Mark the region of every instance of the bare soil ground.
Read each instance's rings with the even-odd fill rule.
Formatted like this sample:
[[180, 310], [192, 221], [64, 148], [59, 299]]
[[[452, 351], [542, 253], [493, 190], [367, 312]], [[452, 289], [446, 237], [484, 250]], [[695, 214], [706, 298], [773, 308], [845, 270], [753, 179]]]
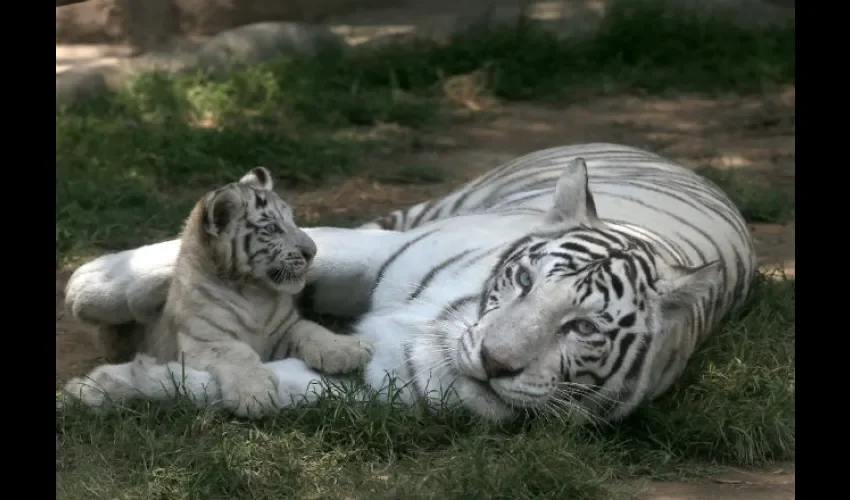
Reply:
[[[406, 184], [382, 182], [380, 176], [367, 174], [328, 187], [294, 194], [302, 225], [311, 225], [319, 219], [361, 220], [444, 193], [463, 182], [517, 155], [547, 147], [577, 142], [608, 141], [647, 147], [692, 168], [705, 166], [745, 168], [757, 180], [793, 192], [795, 180], [795, 89], [791, 87], [762, 97], [743, 98], [735, 96], [716, 98], [646, 98], [628, 97], [610, 98], [562, 108], [537, 105], [484, 105], [470, 100], [469, 108], [485, 107], [463, 123], [450, 126], [421, 140], [418, 146], [402, 154], [380, 155], [362, 160], [380, 170], [384, 167], [413, 165], [422, 170], [441, 169], [445, 176], [443, 182]], [[766, 472], [732, 471], [727, 475], [695, 483], [655, 482], [643, 485], [646, 497], [658, 500], [701, 499], [785, 500], [794, 498], [794, 468], [792, 464]], [[102, 361], [90, 340], [90, 330], [62, 313], [63, 287], [68, 274], [57, 270], [56, 283], [56, 386], [73, 376], [82, 374]], [[751, 226], [762, 266], [781, 268], [793, 276], [795, 265], [795, 236], [793, 225], [755, 224]]]

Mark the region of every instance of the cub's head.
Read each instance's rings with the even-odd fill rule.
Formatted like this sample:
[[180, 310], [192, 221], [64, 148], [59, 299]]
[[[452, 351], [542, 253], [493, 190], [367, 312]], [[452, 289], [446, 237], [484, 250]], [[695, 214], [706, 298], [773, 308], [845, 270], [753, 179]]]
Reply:
[[253, 169], [240, 180], [206, 194], [196, 207], [197, 216], [201, 219], [198, 230], [200, 236], [221, 275], [238, 281], [250, 281], [285, 293], [297, 293], [303, 289], [306, 272], [317, 250], [314, 241], [294, 223], [291, 207], [272, 190], [274, 184], [270, 173], [264, 166]]
[[596, 218], [594, 203], [587, 187], [587, 174], [585, 162], [579, 158], [568, 165], [557, 184], [553, 205], [539, 228], [504, 252], [494, 269], [481, 297], [478, 322], [465, 333], [460, 343], [458, 366], [462, 374], [477, 380], [482, 388], [494, 394], [509, 408], [526, 408], [573, 413], [572, 417], [614, 419], [627, 415], [647, 395], [655, 353], [670, 330], [690, 314], [693, 306], [718, 283], [718, 262], [696, 267], [672, 266], [660, 259], [646, 243], [604, 224]]

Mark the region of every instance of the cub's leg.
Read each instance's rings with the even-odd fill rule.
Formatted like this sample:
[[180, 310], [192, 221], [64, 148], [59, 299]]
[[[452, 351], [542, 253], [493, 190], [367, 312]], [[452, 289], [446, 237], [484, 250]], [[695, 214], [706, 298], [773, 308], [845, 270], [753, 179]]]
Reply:
[[289, 354], [304, 361], [309, 367], [327, 374], [344, 374], [349, 373], [363, 366], [371, 359], [373, 348], [369, 343], [352, 336], [337, 334], [312, 321], [301, 319], [288, 329], [285, 349], [278, 349], [279, 352], [272, 354], [277, 356]]
[[188, 335], [184, 332], [178, 333], [178, 340], [186, 365], [198, 370], [209, 372], [217, 382], [223, 405], [239, 416], [258, 417], [278, 406], [278, 378], [275, 373], [263, 365], [259, 355], [247, 344], [231, 338], [223, 339], [227, 334], [207, 330], [200, 334]]

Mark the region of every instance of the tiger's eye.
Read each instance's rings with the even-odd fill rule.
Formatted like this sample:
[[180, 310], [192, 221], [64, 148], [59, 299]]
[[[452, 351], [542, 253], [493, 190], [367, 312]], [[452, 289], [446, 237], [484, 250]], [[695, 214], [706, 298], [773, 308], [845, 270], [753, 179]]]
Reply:
[[521, 287], [526, 288], [530, 287], [532, 282], [530, 273], [527, 270], [523, 269], [518, 272], [517, 279]]
[[564, 329], [566, 330], [573, 331], [582, 336], [586, 336], [598, 333], [598, 328], [591, 322], [587, 320], [582, 319], [578, 319], [570, 322], [565, 325]]

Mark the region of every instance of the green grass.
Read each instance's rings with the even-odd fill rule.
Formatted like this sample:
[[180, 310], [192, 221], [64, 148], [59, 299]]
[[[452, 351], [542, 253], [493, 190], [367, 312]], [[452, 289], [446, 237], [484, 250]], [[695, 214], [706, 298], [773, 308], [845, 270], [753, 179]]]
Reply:
[[665, 479], [692, 476], [723, 465], [758, 465], [794, 458], [794, 281], [759, 277], [749, 301], [710, 338], [676, 388], [623, 423], [597, 429], [571, 428], [555, 421], [523, 421], [506, 427], [484, 424], [459, 411], [443, 411], [431, 417], [416, 416], [375, 402], [355, 405], [344, 398], [328, 399], [302, 409], [285, 411], [274, 419], [255, 423], [234, 420], [218, 413], [173, 406], [142, 404], [103, 414], [79, 409], [57, 413], [57, 428], [64, 446], [57, 459], [57, 498], [156, 498], [160, 499], [291, 498], [553, 498], [608, 499], [627, 494], [622, 482], [635, 476]]
[[[486, 68], [488, 91], [502, 100], [573, 100], [620, 93], [755, 92], [794, 82], [794, 26], [779, 26], [760, 31], [744, 30], [720, 18], [699, 19], [642, 2], [628, 8], [618, 4], [596, 35], [561, 41], [528, 20], [513, 26], [475, 26], [444, 44], [421, 42], [344, 55], [330, 54], [316, 60], [283, 59], [237, 70], [223, 80], [199, 74], [175, 78], [150, 75], [115, 93], [57, 111], [56, 262], [66, 264], [103, 251], [122, 249], [175, 235], [197, 196], [261, 163], [271, 168], [283, 190], [299, 189], [366, 172], [380, 181], [414, 185], [446, 181], [446, 173], [411, 165], [377, 171], [360, 160], [368, 155], [418, 147], [418, 132], [446, 121], [440, 86], [445, 79]], [[692, 476], [723, 465], [757, 465], [794, 458], [794, 280], [759, 278], [748, 303], [710, 338], [675, 389], [616, 427], [574, 429], [554, 422], [526, 421], [503, 427], [483, 424], [461, 412], [446, 411], [427, 418], [410, 415], [374, 402], [355, 406], [344, 400], [329, 400], [258, 423], [241, 422], [210, 411], [142, 404], [101, 415], [79, 409], [57, 412], [57, 431], [64, 445], [57, 457], [57, 498], [195, 499], [336, 498], [547, 498], [602, 499], [629, 497], [623, 482], [634, 476], [669, 478]], [[794, 217], [793, 198], [750, 183], [735, 172], [703, 171], [734, 198], [750, 221], [784, 222]]]
[[747, 171], [738, 169], [719, 169], [711, 167], [702, 167], [695, 170], [700, 174], [708, 178], [728, 193], [739, 208], [746, 219], [751, 222], [778, 223], [782, 224], [795, 219], [795, 201], [793, 193], [786, 189], [778, 189], [773, 186], [766, 186], [748, 177]]

